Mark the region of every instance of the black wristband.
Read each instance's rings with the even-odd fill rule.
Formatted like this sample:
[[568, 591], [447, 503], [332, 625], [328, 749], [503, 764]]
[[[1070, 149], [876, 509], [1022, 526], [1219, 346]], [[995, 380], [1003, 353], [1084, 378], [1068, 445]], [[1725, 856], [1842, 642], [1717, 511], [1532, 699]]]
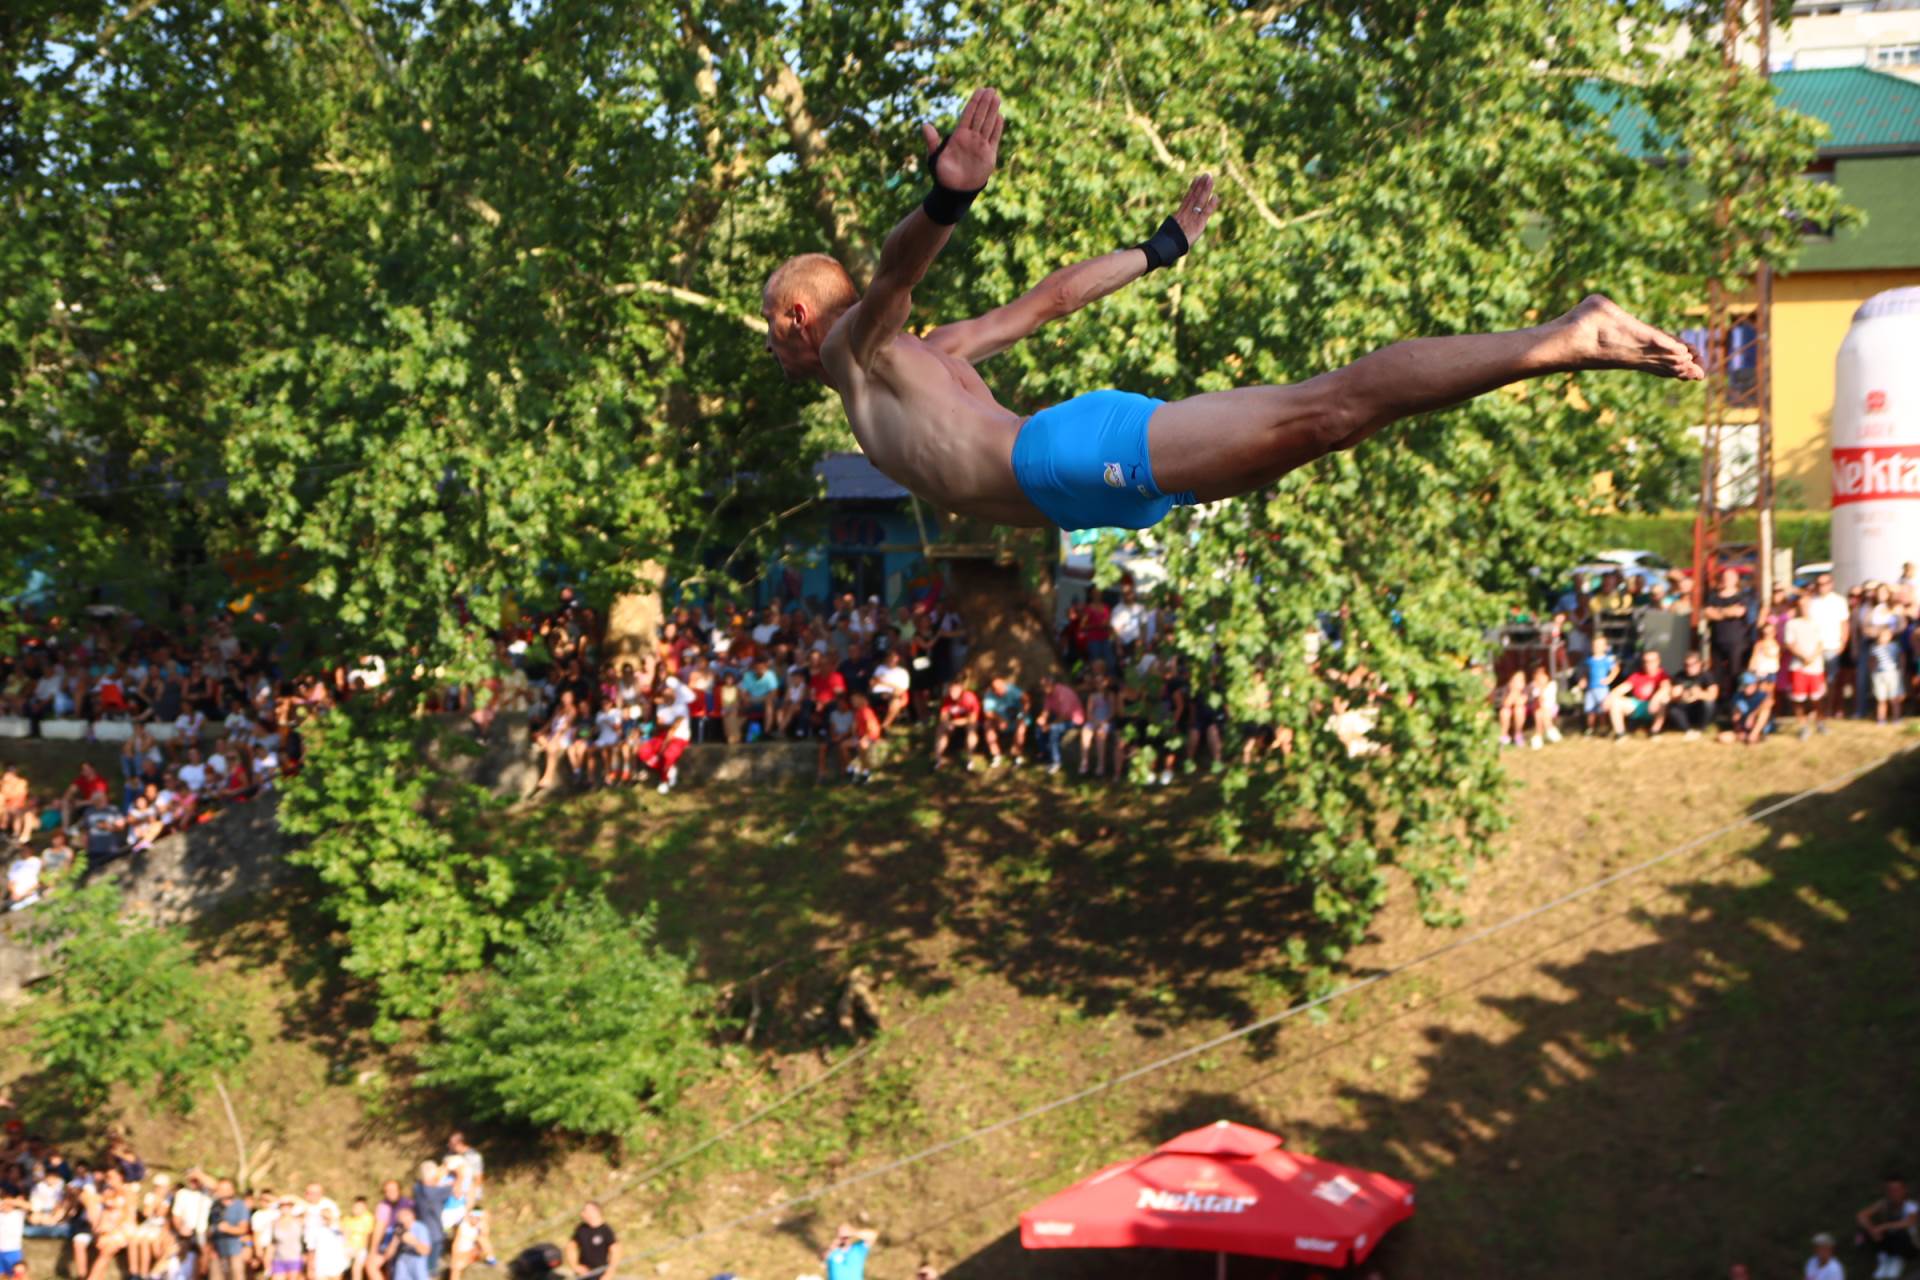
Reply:
[[928, 173], [933, 183], [933, 188], [923, 200], [922, 208], [929, 219], [939, 225], [954, 226], [964, 217], [974, 199], [984, 188], [961, 190], [945, 187], [939, 180], [936, 167], [938, 159], [948, 142], [943, 139], [939, 147], [930, 152], [926, 161]]
[[1188, 252], [1190, 244], [1184, 231], [1174, 217], [1167, 217], [1151, 238], [1136, 246], [1147, 255], [1149, 272], [1170, 265]]

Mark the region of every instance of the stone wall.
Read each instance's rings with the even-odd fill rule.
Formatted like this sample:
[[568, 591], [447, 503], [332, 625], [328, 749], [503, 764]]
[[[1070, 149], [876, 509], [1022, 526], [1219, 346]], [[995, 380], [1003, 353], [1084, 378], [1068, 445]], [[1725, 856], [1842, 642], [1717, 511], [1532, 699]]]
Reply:
[[[276, 821], [277, 804], [270, 793], [188, 831], [164, 838], [147, 851], [109, 863], [96, 874], [123, 885], [127, 916], [166, 925], [191, 923], [222, 902], [266, 891], [286, 875], [285, 842]], [[37, 908], [30, 908], [0, 917], [0, 1002], [16, 1002], [30, 983], [46, 975], [46, 958], [26, 940]]]

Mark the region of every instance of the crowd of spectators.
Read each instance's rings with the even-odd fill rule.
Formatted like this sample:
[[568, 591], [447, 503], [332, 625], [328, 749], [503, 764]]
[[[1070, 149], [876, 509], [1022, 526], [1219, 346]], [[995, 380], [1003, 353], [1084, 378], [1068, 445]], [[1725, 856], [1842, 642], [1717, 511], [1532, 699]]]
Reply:
[[[1527, 632], [1524, 645], [1508, 648], [1504, 673], [1493, 695], [1503, 745], [1535, 747], [1560, 739], [1563, 717], [1620, 741], [1637, 730], [1754, 745], [1788, 725], [1804, 740], [1838, 717], [1896, 723], [1920, 702], [1920, 584], [1910, 563], [1895, 583], [1867, 582], [1840, 594], [1830, 571], [1816, 573], [1801, 586], [1774, 583], [1766, 601], [1758, 600], [1739, 569], [1725, 568], [1702, 596], [1698, 618], [1687, 574], [1606, 572], [1596, 585], [1579, 584], [1556, 602], [1548, 621], [1537, 627], [1507, 628]], [[1679, 653], [1677, 670], [1662, 653]]]
[[675, 786], [683, 752], [697, 743], [747, 744], [767, 740], [816, 743], [816, 776], [864, 781], [871, 776], [881, 742], [931, 720], [940, 690], [960, 671], [967, 654], [967, 630], [959, 614], [933, 597], [889, 610], [876, 596], [862, 604], [849, 592], [824, 611], [794, 604], [768, 606], [756, 612], [687, 605], [665, 619], [652, 653], [609, 665], [598, 661], [591, 613], [564, 596], [559, 609], [501, 647], [501, 674], [475, 699], [456, 691], [451, 705], [468, 706], [476, 732], [487, 735], [500, 711], [530, 711], [532, 744], [544, 761], [540, 787], [652, 784], [664, 794]]
[[483, 1157], [457, 1132], [449, 1136], [445, 1154], [419, 1164], [409, 1190], [398, 1179], [384, 1182], [377, 1193], [334, 1199], [319, 1182], [308, 1182], [298, 1194], [262, 1186], [243, 1188], [194, 1166], [176, 1174], [152, 1169], [123, 1137], [112, 1136], [99, 1158], [81, 1158], [40, 1137], [15, 1135], [0, 1159], [0, 1273], [16, 1280], [26, 1276], [25, 1240], [49, 1240], [60, 1246], [59, 1272], [78, 1280], [285, 1280], [435, 1280], [442, 1274], [458, 1280], [471, 1266], [495, 1264], [485, 1208]]
[[273, 631], [260, 619], [218, 616], [204, 622], [189, 611], [174, 627], [148, 626], [121, 610], [108, 609], [73, 620], [21, 618], [23, 638], [15, 654], [0, 655], [0, 718], [12, 719], [36, 737], [52, 721], [78, 722], [89, 738], [116, 744], [117, 776], [83, 760], [68, 780], [36, 785], [17, 761], [0, 768], [0, 841], [9, 849], [8, 892], [12, 909], [31, 905], [72, 866], [77, 849], [94, 865], [150, 847], [155, 841], [250, 800], [299, 767], [303, 749], [299, 727], [306, 715], [331, 702], [336, 693], [327, 679], [282, 680], [272, 662]]

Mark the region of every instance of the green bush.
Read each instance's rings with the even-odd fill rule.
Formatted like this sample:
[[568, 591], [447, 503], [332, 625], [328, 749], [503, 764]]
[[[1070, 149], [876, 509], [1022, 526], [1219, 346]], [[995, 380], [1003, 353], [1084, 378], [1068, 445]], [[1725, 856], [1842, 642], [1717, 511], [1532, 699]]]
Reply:
[[445, 772], [432, 761], [432, 724], [364, 699], [342, 706], [309, 732], [307, 765], [285, 788], [279, 817], [284, 831], [307, 838], [289, 854], [289, 861], [315, 875], [320, 913], [336, 926], [340, 968], [367, 986], [375, 1012], [374, 1037], [389, 1044], [399, 1038], [404, 1021], [431, 1017], [439, 1010], [448, 979], [476, 971], [520, 939], [528, 911], [590, 873], [578, 860], [561, 859], [537, 814], [515, 814], [507, 801]]
[[187, 946], [174, 931], [131, 923], [120, 916], [121, 888], [115, 881], [102, 880], [63, 892], [36, 909], [32, 938], [52, 950], [52, 973], [28, 1006], [34, 1057], [63, 1101], [80, 1114], [97, 1114], [106, 1105], [115, 1084], [135, 1085], [180, 1114], [189, 1112], [206, 1073], [231, 1069], [246, 1057], [252, 1047], [238, 1017], [196, 971]]
[[473, 1117], [553, 1128], [577, 1134], [623, 1136], [638, 1128], [648, 1109], [669, 1106], [712, 1063], [713, 993], [691, 977], [689, 961], [655, 947], [653, 914], [626, 918], [596, 894], [571, 897], [535, 911], [521, 941], [469, 1001], [441, 1018], [440, 1037], [421, 1054], [425, 1082], [457, 1093]]

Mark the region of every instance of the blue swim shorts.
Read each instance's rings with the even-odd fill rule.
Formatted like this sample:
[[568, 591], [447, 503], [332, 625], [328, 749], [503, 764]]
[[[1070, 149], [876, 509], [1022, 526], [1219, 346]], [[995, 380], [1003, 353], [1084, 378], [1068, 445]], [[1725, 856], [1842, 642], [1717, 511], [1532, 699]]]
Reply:
[[1163, 401], [1115, 389], [1088, 393], [1035, 414], [1022, 427], [1013, 445], [1012, 464], [1016, 481], [1028, 499], [1061, 529], [1117, 528], [1142, 529], [1158, 523], [1174, 505], [1192, 505], [1192, 493], [1164, 494], [1154, 481], [1148, 451], [1148, 421]]

